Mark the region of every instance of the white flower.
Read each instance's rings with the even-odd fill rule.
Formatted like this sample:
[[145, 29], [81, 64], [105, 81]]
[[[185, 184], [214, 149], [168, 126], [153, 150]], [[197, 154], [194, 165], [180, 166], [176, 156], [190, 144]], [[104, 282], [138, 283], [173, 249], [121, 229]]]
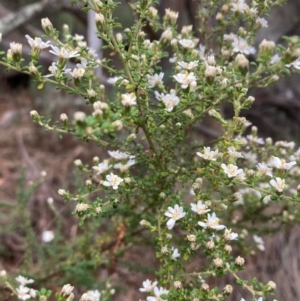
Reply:
[[56, 77], [60, 75], [61, 74], [68, 73], [72, 70], [70, 69], [66, 69], [64, 66], [63, 69], [59, 69], [56, 63], [54, 61], [51, 66], [49, 66], [48, 70], [52, 73], [48, 75], [43, 76], [46, 77], [50, 77], [54, 76]]
[[278, 62], [278, 60], [279, 62], [281, 58], [280, 57], [278, 54], [274, 54], [276, 55], [273, 55], [270, 61], [270, 64], [274, 64]]
[[164, 73], [160, 72], [160, 74], [154, 74], [153, 76], [149, 75], [147, 75], [148, 85], [149, 88], [154, 88], [156, 86], [163, 85], [162, 79], [164, 75]]
[[251, 135], [247, 135], [246, 137], [249, 141], [257, 144], [264, 145], [264, 143], [265, 143], [263, 138], [261, 138]]
[[42, 236], [42, 241], [46, 243], [50, 242], [54, 239], [55, 235], [53, 231], [49, 230], [45, 231], [43, 231]]
[[171, 249], [172, 253], [171, 258], [176, 261], [179, 256], [180, 258], [180, 253], [179, 253], [177, 248], [173, 247]]
[[237, 169], [239, 168], [235, 165], [231, 164], [227, 165], [223, 163], [222, 162], [221, 166], [224, 172], [227, 176], [229, 178], [235, 177], [238, 176], [238, 175], [243, 173], [243, 170], [241, 169]]
[[19, 299], [24, 301], [25, 300], [31, 299], [30, 298], [32, 297], [30, 293], [30, 288], [26, 287], [22, 285], [21, 285], [17, 288], [16, 289], [17, 294], [18, 298]]
[[270, 182], [269, 182], [278, 192], [282, 192], [285, 186], [285, 180], [278, 177], [276, 177], [274, 181], [274, 179], [270, 180]]
[[237, 12], [243, 13], [247, 10], [249, 9], [248, 5], [246, 4], [244, 0], [237, 0], [232, 3], [231, 2], [232, 10], [232, 11]]
[[207, 229], [221, 230], [225, 228], [227, 228], [223, 225], [219, 225], [219, 219], [217, 218], [215, 213], [210, 214], [212, 215], [208, 214], [207, 217], [207, 218], [206, 222], [198, 222], [198, 225], [204, 228], [205, 229], [209, 228]]
[[258, 163], [256, 166], [258, 170], [259, 175], [264, 176], [262, 175], [267, 175], [271, 177], [272, 177], [272, 169], [268, 167], [266, 163]]
[[30, 284], [34, 282], [34, 280], [33, 279], [29, 279], [20, 275], [19, 276], [15, 278], [17, 282], [19, 282], [21, 286], [27, 286], [25, 285]]
[[134, 159], [132, 159], [128, 160], [125, 164], [119, 163], [118, 163], [114, 165], [114, 169], [118, 169], [121, 171], [119, 172], [124, 172], [129, 169], [129, 167], [135, 164], [136, 163]]
[[237, 39], [237, 35], [231, 32], [230, 34], [224, 34], [223, 38], [226, 42], [227, 41], [233, 42], [236, 37]]
[[175, 90], [171, 90], [170, 93], [170, 94], [163, 95], [161, 98], [162, 102], [165, 104], [166, 108], [165, 110], [169, 112], [171, 112], [174, 108], [176, 106], [179, 104], [180, 100], [176, 95], [176, 94]]
[[229, 156], [235, 159], [238, 158], [243, 158], [243, 155], [239, 152], [236, 151], [235, 147], [231, 146], [230, 147], [229, 146], [227, 150], [229, 155]]
[[32, 39], [29, 35], [25, 35], [26, 39], [27, 39], [29, 44], [30, 44], [31, 48], [36, 49], [41, 49], [39, 50], [44, 49], [50, 47], [50, 41], [44, 42], [43, 41], [41, 38], [37, 37], [34, 38], [36, 39]]
[[182, 68], [187, 70], [191, 70], [198, 66], [198, 62], [200, 61], [194, 61], [186, 63], [187, 62], [182, 61], [177, 63], [179, 64], [178, 65]]
[[257, 17], [256, 21], [255, 21], [257, 25], [258, 25], [263, 28], [267, 28], [268, 26], [268, 21], [264, 18]]
[[167, 223], [167, 226], [170, 231], [174, 226], [176, 221], [180, 219], [181, 218], [182, 218], [187, 214], [183, 211], [183, 207], [182, 207], [177, 204], [173, 207], [175, 208], [169, 207], [168, 206], [168, 210], [165, 214], [165, 216], [170, 217], [170, 218]]
[[79, 78], [83, 77], [84, 73], [85, 73], [85, 69], [81, 68], [73, 68], [75, 69], [71, 72], [70, 73], [72, 77], [76, 79], [81, 79]]
[[231, 230], [226, 229], [224, 233], [224, 236], [225, 240], [237, 240], [238, 236], [238, 234], [234, 232], [231, 232]]
[[89, 301], [100, 301], [101, 293], [97, 290], [91, 290], [87, 292], [83, 295], [82, 296], [80, 300]]
[[185, 73], [179, 73], [173, 76], [176, 81], [180, 84], [183, 89], [185, 89], [193, 83], [193, 85], [195, 81], [196, 83], [196, 78], [193, 72], [190, 72], [190, 73], [186, 71]]
[[284, 65], [289, 68], [292, 66], [293, 67], [298, 70], [300, 70], [300, 57], [298, 58], [294, 61], [289, 64]]
[[112, 173], [110, 173], [110, 174], [106, 176], [106, 181], [103, 182], [103, 185], [109, 187], [111, 186], [114, 190], [118, 189], [118, 187], [124, 180], [118, 176]]
[[69, 296], [72, 292], [74, 288], [74, 286], [69, 285], [71, 284], [67, 284], [63, 286], [61, 292], [62, 295], [65, 296]]
[[234, 37], [232, 44], [234, 53], [235, 52], [240, 52], [247, 55], [251, 54], [255, 54], [256, 52], [255, 48], [250, 46], [249, 46], [246, 40], [240, 37]]
[[209, 147], [204, 147], [203, 153], [197, 152], [196, 154], [206, 160], [212, 161], [216, 161], [216, 160], [218, 153], [218, 149], [214, 151], [209, 149], [211, 148]]
[[59, 48], [56, 46], [50, 45], [52, 49], [49, 52], [61, 58], [68, 59], [73, 58], [71, 57], [76, 57], [80, 55], [77, 51], [71, 51], [71, 52], [66, 49], [67, 48], [61, 47], [63, 48]]
[[258, 235], [253, 235], [253, 238], [256, 243], [259, 250], [264, 251], [265, 251], [264, 242], [261, 237], [257, 236]]
[[143, 287], [138, 290], [141, 292], [145, 292], [149, 293], [153, 291], [154, 287], [156, 287], [157, 283], [157, 281], [152, 282], [152, 281], [148, 279], [144, 281], [143, 282]]
[[136, 97], [134, 93], [132, 92], [133, 93], [128, 94], [130, 93], [122, 94], [121, 97], [121, 102], [123, 106], [128, 107], [135, 105], [136, 105]]
[[270, 165], [275, 167], [279, 169], [283, 169], [288, 170], [292, 168], [296, 163], [295, 161], [292, 161], [288, 163], [285, 159], [280, 159], [279, 157], [273, 156], [269, 163]]
[[108, 154], [113, 158], [118, 160], [122, 160], [129, 159], [129, 158], [133, 159], [135, 156], [131, 156], [131, 155], [127, 153], [121, 152], [118, 150], [116, 151], [108, 151]]
[[98, 175], [103, 173], [107, 171], [111, 166], [110, 164], [109, 166], [107, 161], [105, 161], [103, 162], [98, 164], [98, 166], [93, 166], [92, 168], [97, 172], [96, 174]]
[[194, 48], [196, 46], [196, 42], [195, 44], [194, 41], [190, 39], [180, 39], [179, 42], [181, 46], [185, 48], [190, 49]]
[[156, 285], [154, 288], [154, 296], [148, 296], [146, 300], [149, 301], [167, 301], [167, 299], [163, 299], [162, 300], [161, 295], [167, 295], [169, 291], [161, 287], [159, 289]]
[[107, 80], [108, 83], [114, 85], [115, 85], [118, 80], [122, 78], [123, 77], [117, 76], [113, 77], [109, 77]]
[[202, 203], [203, 202], [199, 200], [196, 205], [192, 203], [190, 204], [191, 206], [191, 210], [195, 212], [200, 215], [204, 214], [210, 211], [211, 210], [206, 208], [208, 207], [206, 205]]

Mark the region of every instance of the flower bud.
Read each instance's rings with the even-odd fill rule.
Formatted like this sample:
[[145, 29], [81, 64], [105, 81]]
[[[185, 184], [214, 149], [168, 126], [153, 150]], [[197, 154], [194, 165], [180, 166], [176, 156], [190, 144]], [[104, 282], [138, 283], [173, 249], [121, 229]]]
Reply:
[[48, 18], [45, 18], [41, 19], [41, 25], [43, 29], [47, 35], [52, 36], [54, 33], [54, 29], [52, 24]]
[[90, 205], [84, 203], [80, 203], [76, 205], [75, 211], [78, 213], [86, 211], [90, 208]]
[[74, 162], [75, 166], [80, 167], [84, 166], [83, 165], [81, 160], [80, 159], [76, 159]]
[[206, 243], [206, 248], [210, 250], [214, 248], [215, 245], [213, 241], [211, 240]]
[[209, 285], [207, 283], [203, 283], [201, 286], [201, 289], [205, 291], [208, 291], [209, 289]]
[[244, 75], [244, 77], [247, 73], [249, 68], [249, 60], [242, 54], [238, 54], [235, 59], [235, 62], [242, 75]]
[[276, 288], [276, 283], [272, 281], [269, 281], [266, 286], [267, 286], [268, 291], [274, 291]]
[[74, 116], [74, 120], [78, 122], [85, 122], [86, 118], [86, 114], [83, 112], [82, 112], [79, 111], [75, 112], [73, 116]]
[[232, 247], [231, 246], [226, 244], [224, 247], [224, 249], [228, 254], [231, 253], [232, 249]]
[[58, 193], [60, 196], [64, 196], [68, 193], [63, 189], [59, 189], [58, 192]]
[[213, 261], [217, 268], [218, 268], [222, 267], [223, 263], [223, 260], [219, 258], [215, 258], [214, 260], [213, 258]]
[[63, 112], [60, 116], [60, 120], [63, 122], [67, 122], [68, 120], [68, 116], [64, 113]]
[[174, 283], [174, 287], [177, 289], [182, 289], [182, 283], [179, 281], [175, 281]]
[[239, 266], [244, 266], [245, 262], [244, 258], [240, 257], [239, 255], [235, 260], [235, 264]]
[[234, 288], [230, 285], [226, 285], [223, 290], [224, 294], [229, 295], [232, 293], [233, 289]]

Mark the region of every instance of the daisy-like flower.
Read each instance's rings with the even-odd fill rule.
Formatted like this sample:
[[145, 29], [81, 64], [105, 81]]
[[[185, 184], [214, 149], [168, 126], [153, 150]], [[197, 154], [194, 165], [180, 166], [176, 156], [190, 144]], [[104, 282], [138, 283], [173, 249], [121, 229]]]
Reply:
[[195, 212], [200, 215], [204, 214], [210, 211], [211, 210], [206, 208], [208, 207], [206, 205], [202, 203], [203, 202], [199, 200], [196, 204], [192, 203], [190, 204], [191, 206], [191, 210]]
[[177, 248], [173, 247], [172, 246], [171, 251], [172, 251], [171, 258], [176, 261], [178, 257], [179, 258], [180, 257], [180, 253], [179, 253]]
[[101, 293], [97, 290], [91, 290], [87, 292], [81, 297], [82, 301], [100, 301]]
[[157, 100], [161, 101], [165, 94], [163, 93], [159, 93], [158, 91], [154, 91], [155, 97]]
[[159, 74], [154, 74], [153, 76], [151, 75], [147, 75], [148, 85], [149, 88], [155, 88], [153, 87], [163, 85], [162, 78], [163, 80], [164, 73], [160, 72]]
[[235, 52], [239, 52], [247, 55], [251, 54], [255, 54], [256, 53], [256, 49], [253, 47], [249, 46], [249, 45], [246, 40], [240, 37], [234, 37], [232, 44], [234, 53]]
[[300, 57], [298, 58], [294, 61], [289, 64], [284, 65], [288, 68], [293, 67], [298, 70], [300, 70]]
[[176, 81], [180, 84], [181, 84], [181, 88], [185, 89], [196, 82], [196, 78], [193, 72], [190, 72], [190, 73], [186, 71], [185, 73], [179, 73], [173, 76]]
[[121, 101], [122, 105], [126, 107], [130, 107], [134, 105], [136, 105], [136, 97], [134, 93], [133, 92], [131, 93], [122, 94], [121, 97]]
[[276, 55], [273, 55], [270, 61], [271, 66], [272, 65], [278, 62], [278, 60], [279, 62], [281, 58], [280, 57], [278, 54], [274, 54]]
[[279, 157], [273, 156], [270, 162], [270, 165], [276, 167], [276, 168], [281, 169], [289, 170], [297, 163], [294, 161], [288, 162], [287, 163], [285, 159], [280, 159]]
[[264, 145], [264, 143], [265, 143], [263, 138], [258, 137], [251, 135], [247, 135], [246, 137], [249, 141], [257, 144]]
[[178, 63], [178, 64], [182, 69], [191, 70], [198, 66], [199, 61], [194, 61], [186, 63], [187, 62], [181, 61], [179, 62]]
[[228, 241], [231, 240], [237, 240], [238, 236], [238, 234], [234, 232], [231, 232], [231, 230], [226, 229], [223, 236], [224, 236], [224, 239]]
[[62, 74], [70, 73], [71, 69], [66, 69], [64, 66], [63, 69], [59, 69], [57, 65], [57, 63], [53, 62], [51, 66], [49, 66], [48, 70], [49, 70], [51, 74], [46, 75], [43, 77], [52, 77], [52, 76], [56, 77]]
[[113, 158], [117, 160], [123, 160], [131, 158], [132, 159], [136, 157], [134, 156], [133, 156], [127, 153], [121, 152], [118, 150], [114, 151], [108, 151], [108, 154]]
[[15, 278], [18, 283], [19, 281], [21, 287], [22, 286], [27, 286], [25, 285], [30, 284], [34, 282], [34, 280], [33, 279], [29, 279], [20, 275]]
[[143, 281], [143, 287], [139, 289], [140, 292], [144, 292], [149, 293], [153, 291], [154, 287], [158, 286], [157, 285], [157, 281], [153, 281], [153, 283], [151, 280], [147, 279], [148, 280]]
[[253, 238], [255, 242], [256, 243], [259, 250], [264, 251], [265, 251], [265, 249], [264, 242], [262, 238], [256, 235], [253, 235]]
[[244, 0], [238, 0], [231, 3], [232, 11], [237, 12], [243, 13], [247, 11], [249, 8], [247, 4], [246, 4]]
[[49, 230], [45, 230], [47, 231], [43, 231], [42, 236], [42, 241], [46, 243], [50, 242], [54, 239], [55, 235], [53, 231]]
[[239, 158], [243, 158], [243, 155], [239, 152], [236, 151], [235, 147], [231, 146], [229, 147], [228, 147], [227, 151], [230, 157], [232, 157], [234, 159]]
[[193, 49], [196, 45], [198, 43], [194, 43], [196, 42], [190, 39], [181, 39], [178, 41], [180, 45], [184, 48], [189, 49]]
[[219, 225], [219, 220], [216, 215], [215, 213], [210, 214], [208, 213], [206, 222], [201, 222], [200, 220], [197, 224], [205, 229], [207, 229], [222, 230], [226, 228], [224, 225]]
[[231, 164], [227, 165], [223, 163], [222, 162], [221, 166], [224, 172], [227, 176], [228, 178], [232, 178], [237, 176], [242, 173], [243, 173], [243, 170], [238, 168], [236, 165]]
[[129, 167], [135, 164], [136, 163], [134, 159], [132, 159], [128, 160], [125, 164], [119, 163], [118, 163], [114, 165], [114, 169], [118, 169], [121, 171], [119, 172], [124, 172], [129, 169]]
[[50, 47], [50, 41], [44, 42], [43, 41], [41, 38], [37, 37], [34, 38], [36, 39], [31, 38], [29, 35], [25, 35], [26, 38], [32, 49], [42, 50], [43, 49]]
[[85, 72], [85, 69], [81, 68], [74, 68], [74, 69], [71, 73], [70, 71], [71, 76], [75, 79], [79, 79], [82, 78]]
[[263, 28], [267, 28], [268, 26], [268, 21], [264, 18], [257, 17], [255, 23], [256, 21], [256, 24]]
[[161, 287], [159, 289], [156, 285], [154, 288], [154, 296], [148, 296], [146, 300], [149, 301], [167, 301], [167, 299], [162, 299], [161, 295], [167, 295], [169, 291]]
[[79, 56], [80, 54], [76, 51], [68, 51], [65, 47], [59, 48], [56, 46], [50, 45], [52, 49], [49, 52], [59, 57], [59, 58], [68, 59]]
[[176, 91], [171, 89], [170, 94], [163, 95], [161, 98], [162, 102], [164, 103], [166, 108], [165, 109], [166, 111], [171, 112], [174, 108], [176, 106], [179, 104], [180, 100], [176, 95]]
[[107, 161], [103, 161], [105, 162], [100, 163], [96, 166], [91, 167], [96, 171], [97, 176], [98, 175], [101, 174], [107, 171], [111, 166], [110, 164], [109, 166]]
[[268, 167], [266, 163], [258, 163], [256, 166], [258, 170], [258, 173], [260, 176], [267, 175], [271, 177], [272, 177], [272, 169]]
[[272, 186], [279, 192], [282, 192], [285, 186], [285, 179], [281, 179], [280, 177], [276, 177], [275, 179], [270, 180], [270, 182], [269, 182], [271, 185]]
[[26, 287], [22, 285], [20, 285], [16, 290], [18, 298], [19, 299], [24, 301], [30, 299], [32, 297], [30, 293], [30, 288]]
[[115, 85], [118, 80], [122, 78], [123, 77], [117, 76], [113, 77], [109, 77], [107, 80], [108, 83], [114, 85]]
[[122, 178], [112, 173], [110, 173], [110, 174], [106, 176], [106, 181], [103, 182], [103, 185], [108, 187], [112, 187], [115, 190], [117, 190], [119, 185], [124, 181]]
[[204, 147], [203, 151], [202, 153], [198, 152], [196, 154], [206, 160], [212, 161], [216, 161], [218, 154], [218, 149], [214, 151], [209, 148], [211, 147]]
[[184, 217], [187, 214], [183, 211], [183, 207], [182, 207], [177, 204], [173, 207], [175, 208], [169, 207], [168, 206], [168, 211], [164, 215], [170, 218], [167, 222], [167, 226], [170, 231], [174, 226], [177, 220], [178, 220]]

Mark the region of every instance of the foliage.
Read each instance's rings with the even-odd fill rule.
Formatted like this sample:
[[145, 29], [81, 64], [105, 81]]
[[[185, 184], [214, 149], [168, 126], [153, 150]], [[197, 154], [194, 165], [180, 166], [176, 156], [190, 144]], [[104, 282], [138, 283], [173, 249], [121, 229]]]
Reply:
[[[274, 282], [260, 283], [253, 274], [252, 280], [239, 278], [238, 272], [244, 269], [243, 256], [256, 249], [264, 251], [264, 243], [258, 235], [275, 232], [283, 226], [296, 223], [300, 218], [297, 203], [299, 199], [299, 172], [300, 150], [295, 150], [295, 143], [282, 141], [274, 144], [270, 138], [265, 140], [257, 136], [257, 127], [252, 127], [250, 134], [242, 136], [250, 123], [240, 113], [249, 108], [255, 99], [248, 93], [251, 87], [266, 87], [295, 70], [299, 70], [299, 41], [298, 37], [286, 38], [287, 47], [265, 40], [260, 43], [257, 55], [253, 42], [258, 30], [268, 25], [264, 17], [273, 5], [282, 4], [282, 1], [253, 1], [249, 6], [243, 0], [231, 1], [204, 1], [197, 15], [205, 25], [212, 15], [216, 16], [216, 26], [209, 28], [204, 26], [199, 29], [202, 38], [199, 42], [190, 26], [184, 26], [179, 33], [177, 23], [178, 13], [168, 9], [161, 21], [152, 0], [142, 0], [130, 4], [137, 17], [133, 27], [124, 29], [113, 14], [118, 2], [110, 0], [104, 2], [94, 1], [77, 1], [85, 4], [84, 10], [96, 11], [97, 35], [120, 61], [123, 68], [115, 68], [112, 60], [105, 58], [100, 60], [79, 36], [72, 36], [65, 26], [63, 40], [59, 40], [59, 33], [47, 18], [42, 20], [42, 27], [52, 42], [44, 42], [39, 38], [26, 37], [32, 48], [30, 63], [25, 63], [21, 55], [23, 46], [13, 42], [7, 53], [2, 55], [0, 64], [8, 68], [29, 74], [36, 80], [38, 89], [42, 89], [45, 83], [52, 83], [58, 88], [83, 97], [93, 113], [76, 112], [72, 119], [62, 112], [60, 120], [53, 122], [35, 111], [30, 112], [34, 121], [49, 130], [55, 131], [62, 135], [71, 133], [86, 142], [95, 141], [109, 152], [107, 158], [94, 158], [90, 163], [74, 162], [81, 174], [81, 182], [76, 193], [62, 189], [58, 191], [65, 201], [76, 203], [75, 213], [80, 219], [80, 226], [88, 228], [92, 219], [105, 228], [109, 241], [100, 245], [102, 254], [89, 250], [90, 260], [79, 261], [66, 270], [74, 276], [67, 280], [87, 285], [92, 279], [84, 279], [85, 271], [99, 265], [113, 269], [113, 262], [131, 246], [146, 244], [156, 249], [155, 281], [145, 280], [140, 291], [145, 293], [147, 301], [164, 300], [227, 300], [234, 289], [231, 285], [210, 287], [211, 280], [218, 284], [218, 278], [230, 274], [236, 279], [236, 283], [252, 294], [254, 300], [265, 300], [266, 296], [273, 293], [276, 286]], [[214, 141], [200, 141], [194, 137], [192, 128], [208, 114], [222, 127], [222, 135]], [[31, 290], [26, 286], [30, 281], [19, 278], [19, 287], [2, 271], [5, 284], [18, 298], [47, 300], [50, 293], [44, 290]], [[114, 83], [117, 93], [114, 97], [107, 95], [104, 84], [99, 83], [94, 71], [100, 65], [113, 76], [108, 80]], [[38, 61], [41, 50], [49, 47], [57, 59], [49, 68], [50, 74], [42, 75]], [[159, 64], [163, 58], [169, 58], [173, 65], [172, 74], [173, 88], [164, 85], [164, 71]], [[55, 296], [58, 301], [74, 299], [73, 288], [68, 284]], [[222, 103], [231, 103], [235, 113], [232, 119], [224, 119], [221, 110]], [[158, 41], [150, 41], [143, 30], [147, 24], [161, 34]], [[89, 290], [80, 300], [99, 300], [101, 295]], [[188, 270], [188, 264], [201, 255], [206, 263]], [[87, 248], [90, 236], [85, 236], [73, 248]], [[109, 298], [112, 292], [107, 286], [102, 292], [102, 300]], [[67, 66], [70, 59], [79, 61], [73, 71]], [[231, 245], [235, 246], [240, 256], [235, 255]]]

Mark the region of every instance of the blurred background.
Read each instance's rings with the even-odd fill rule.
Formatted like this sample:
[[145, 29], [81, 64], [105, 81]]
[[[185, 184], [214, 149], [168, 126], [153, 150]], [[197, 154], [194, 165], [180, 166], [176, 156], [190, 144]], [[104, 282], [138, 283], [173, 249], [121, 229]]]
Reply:
[[[45, 286], [59, 292], [62, 285], [69, 282], [78, 287], [78, 294], [88, 289], [101, 289], [110, 285], [105, 282], [108, 277], [113, 285], [117, 283], [117, 291], [113, 300], [131, 300], [141, 298], [138, 290], [143, 279], [152, 274], [155, 269], [155, 253], [146, 246], [132, 246], [128, 249], [121, 249], [118, 237], [122, 236], [122, 225], [119, 220], [112, 220], [110, 225], [100, 226], [97, 220], [86, 223], [82, 229], [78, 225], [78, 220], [72, 213], [75, 204], [66, 203], [56, 194], [59, 188], [73, 191], [84, 184], [74, 166], [74, 160], [79, 158], [85, 163], [91, 163], [94, 156], [102, 156], [103, 151], [95, 144], [87, 145], [70, 136], [64, 136], [61, 141], [56, 133], [47, 132], [33, 123], [29, 115], [30, 110], [36, 110], [42, 115], [57, 121], [62, 112], [71, 117], [75, 111], [87, 110], [84, 99], [75, 96], [71, 96], [48, 85], [42, 90], [37, 90], [36, 85], [28, 76], [9, 71], [0, 66], [0, 270], [4, 269], [15, 275], [21, 274], [35, 279], [37, 287]], [[0, 30], [3, 34], [0, 50], [7, 50], [11, 41], [23, 43], [23, 55], [25, 59], [31, 51], [24, 34], [28, 34], [32, 37], [43, 35], [40, 23], [41, 18], [48, 17], [56, 28], [61, 31], [64, 24], [68, 24], [71, 34], [85, 35], [89, 46], [97, 50], [99, 58], [109, 56], [109, 52], [101, 51], [101, 41], [94, 37], [93, 15], [82, 12], [80, 5], [72, 6], [70, 0], [46, 0], [42, 1], [26, 0], [0, 0]], [[258, 127], [258, 135], [264, 137], [272, 137], [274, 141], [283, 140], [293, 140], [299, 146], [300, 136], [300, 79], [299, 74], [280, 80], [268, 89], [257, 89], [250, 92], [256, 99], [251, 109], [243, 113], [245, 117]], [[267, 253], [261, 252], [246, 258], [246, 271], [251, 275], [256, 275], [262, 281], [274, 280], [277, 284], [277, 299], [282, 300], [300, 300], [300, 226], [285, 230], [271, 237], [265, 237]], [[283, 44], [282, 36], [300, 35], [300, 0], [288, 0], [284, 6], [274, 8], [268, 18], [269, 27], [260, 31], [256, 40], [257, 46], [264, 38]], [[193, 24], [194, 30], [202, 24], [195, 18], [195, 11], [202, 2], [189, 0], [161, 0], [158, 8], [161, 16], [167, 7], [180, 12], [179, 26]], [[122, 0], [116, 12], [116, 16], [125, 28], [133, 24], [135, 17], [130, 10], [128, 1]], [[219, 134], [217, 125], [209, 126], [203, 122], [195, 127], [195, 134], [204, 140], [214, 139]], [[46, 71], [53, 61], [53, 56], [43, 50], [40, 61]], [[100, 76], [102, 83], [106, 85], [109, 93], [113, 93], [113, 89], [107, 82], [108, 75], [103, 71]], [[5, 289], [0, 287], [1, 301], [14, 300]], [[120, 251], [113, 253], [108, 261], [103, 255], [117, 245]], [[160, 35], [145, 27], [148, 38], [157, 39]], [[230, 105], [224, 107], [225, 116], [230, 117], [232, 113]], [[237, 292], [232, 300], [240, 300], [244, 292]], [[169, 72], [167, 62], [163, 62], [165, 75]], [[54, 235], [54, 239], [49, 239], [51, 231]]]

